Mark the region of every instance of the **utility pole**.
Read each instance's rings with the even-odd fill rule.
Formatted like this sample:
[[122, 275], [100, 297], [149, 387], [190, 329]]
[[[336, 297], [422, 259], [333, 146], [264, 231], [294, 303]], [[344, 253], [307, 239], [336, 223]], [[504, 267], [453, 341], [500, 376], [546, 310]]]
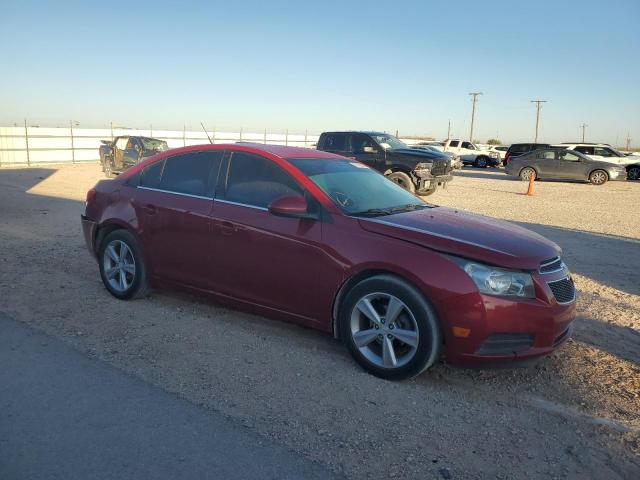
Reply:
[[630, 134], [628, 131], [626, 142], [626, 151], [629, 152], [630, 150], [630, 143], [631, 141]]
[[582, 143], [586, 142], [585, 141], [585, 132], [587, 126], [589, 126], [585, 123], [584, 123], [579, 126], [582, 128]]
[[470, 136], [469, 141], [473, 143], [473, 134], [474, 126], [475, 112], [476, 106], [477, 96], [482, 95], [482, 92], [472, 92], [468, 94], [473, 97], [472, 100], [472, 112], [471, 119]]
[[448, 123], [448, 128], [447, 139], [448, 141], [451, 137], [451, 133], [450, 135], [451, 129], [451, 121], [449, 118]]
[[535, 136], [534, 143], [537, 143], [538, 139], [539, 121], [540, 112], [541, 104], [548, 102], [545, 100], [532, 100], [531, 103], [536, 103], [536, 107], [537, 111], [536, 115], [536, 119]]

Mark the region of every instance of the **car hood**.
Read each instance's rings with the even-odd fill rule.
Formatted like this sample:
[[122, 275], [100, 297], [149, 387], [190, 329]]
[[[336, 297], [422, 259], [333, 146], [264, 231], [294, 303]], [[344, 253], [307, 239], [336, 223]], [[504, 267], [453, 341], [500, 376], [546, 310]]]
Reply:
[[560, 255], [561, 250], [556, 244], [536, 233], [508, 222], [444, 207], [435, 207], [415, 211], [372, 218], [359, 218], [359, 224], [367, 231], [413, 243], [442, 252], [475, 260], [501, 267], [530, 270], [537, 270], [541, 262]]
[[446, 161], [449, 160], [449, 157], [443, 153], [423, 150], [407, 148], [406, 149], [402, 148], [403, 149], [395, 149], [387, 150], [387, 152], [394, 154], [402, 155], [406, 155], [424, 158], [426, 160], [442, 160]]

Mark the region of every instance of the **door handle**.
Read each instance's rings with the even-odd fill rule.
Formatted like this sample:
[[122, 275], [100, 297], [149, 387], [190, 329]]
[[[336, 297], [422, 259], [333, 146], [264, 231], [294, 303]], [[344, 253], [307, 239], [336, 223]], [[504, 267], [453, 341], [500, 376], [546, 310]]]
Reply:
[[221, 231], [223, 235], [231, 235], [236, 232], [238, 231], [238, 230], [237, 226], [232, 223], [227, 221], [223, 221], [223, 222], [218, 223], [218, 226]]
[[149, 215], [155, 215], [156, 211], [157, 211], [155, 207], [156, 206], [150, 205], [152, 204], [148, 204], [142, 207], [142, 208], [145, 213]]

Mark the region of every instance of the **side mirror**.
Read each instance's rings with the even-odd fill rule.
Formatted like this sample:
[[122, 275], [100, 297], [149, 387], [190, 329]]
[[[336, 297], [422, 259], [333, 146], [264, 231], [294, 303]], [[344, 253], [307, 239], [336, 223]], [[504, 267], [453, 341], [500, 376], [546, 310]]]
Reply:
[[276, 216], [295, 218], [316, 219], [317, 215], [308, 211], [308, 204], [303, 195], [293, 195], [289, 196], [285, 196], [277, 198], [268, 206], [268, 212]]
[[376, 151], [374, 147], [370, 146], [364, 146], [363, 149], [363, 153], [376, 153]]

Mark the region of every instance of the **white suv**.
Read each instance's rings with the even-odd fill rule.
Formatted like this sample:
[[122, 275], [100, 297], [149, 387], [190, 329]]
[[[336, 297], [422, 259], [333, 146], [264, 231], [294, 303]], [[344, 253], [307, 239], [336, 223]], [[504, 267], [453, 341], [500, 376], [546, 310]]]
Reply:
[[551, 146], [555, 148], [563, 148], [577, 151], [585, 155], [594, 160], [602, 161], [626, 166], [627, 165], [636, 164], [640, 162], [640, 156], [632, 155], [626, 156], [610, 146], [606, 144], [582, 143], [564, 143]]

